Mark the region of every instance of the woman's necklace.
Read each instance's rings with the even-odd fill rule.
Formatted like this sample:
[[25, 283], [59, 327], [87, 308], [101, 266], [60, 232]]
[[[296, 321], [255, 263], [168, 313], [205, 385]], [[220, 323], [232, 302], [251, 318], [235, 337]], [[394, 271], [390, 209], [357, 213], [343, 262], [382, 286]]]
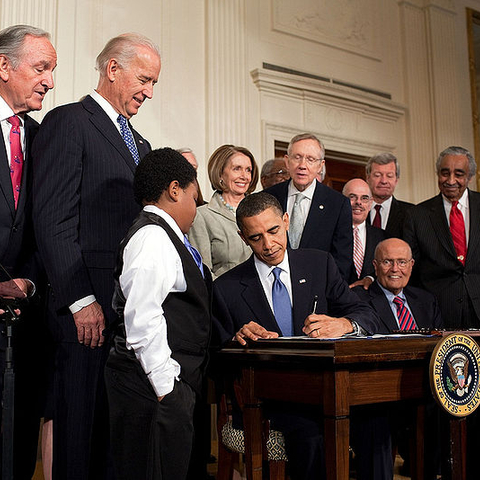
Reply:
[[228, 203], [225, 200], [221, 194], [219, 194], [219, 197], [221, 201], [226, 208], [234, 213], [235, 213], [236, 209], [236, 208], [232, 206]]

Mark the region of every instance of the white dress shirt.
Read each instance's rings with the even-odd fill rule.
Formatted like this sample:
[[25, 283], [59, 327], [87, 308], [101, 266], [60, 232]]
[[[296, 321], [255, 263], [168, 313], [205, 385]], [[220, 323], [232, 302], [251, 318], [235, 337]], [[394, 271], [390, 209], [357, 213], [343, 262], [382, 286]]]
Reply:
[[370, 222], [373, 226], [373, 221], [376, 215], [377, 211], [375, 208], [376, 204], [381, 206], [380, 210], [381, 220], [381, 227], [384, 231], [387, 225], [393, 197], [392, 196], [380, 204], [373, 201], [372, 206], [370, 212]]
[[[7, 155], [9, 169], [10, 167], [11, 157], [10, 142], [10, 138], [11, 124], [6, 120], [9, 118], [14, 115], [15, 115], [13, 111], [10, 107], [0, 95], [0, 122], [5, 148]], [[20, 120], [20, 130], [22, 151], [25, 159], [26, 151], [25, 133], [24, 126], [24, 120], [22, 115], [17, 115]]]
[[[128, 349], [133, 349], [157, 395], [162, 396], [172, 392], [174, 385], [174, 381], [180, 374], [180, 365], [171, 356], [167, 335], [167, 325], [162, 305], [169, 293], [186, 291], [187, 286], [183, 271], [183, 266], [178, 252], [164, 229], [154, 225], [147, 225], [138, 230], [127, 243], [123, 253], [124, 265], [119, 279], [121, 288], [126, 300], [124, 311], [124, 319], [126, 334], [126, 345]], [[146, 205], [144, 211], [151, 212], [163, 218], [183, 242], [184, 236], [173, 218], [164, 211], [152, 205]]]
[[[468, 189], [465, 190], [462, 196], [459, 200], [457, 206], [461, 213], [464, 219], [465, 227], [466, 239], [467, 247], [469, 240], [469, 228], [470, 224], [469, 205]], [[450, 215], [452, 204], [446, 197], [442, 195], [443, 203], [444, 208], [448, 225], [450, 226]]]
[[288, 259], [288, 253], [286, 250], [283, 261], [279, 264], [275, 266], [270, 266], [261, 261], [256, 257], [254, 257], [254, 261], [257, 272], [272, 313], [274, 313], [273, 305], [272, 290], [273, 284], [275, 277], [272, 270], [277, 267], [281, 268], [280, 279], [287, 289], [290, 299], [290, 303], [293, 304], [292, 299], [292, 288], [290, 274], [290, 267]]

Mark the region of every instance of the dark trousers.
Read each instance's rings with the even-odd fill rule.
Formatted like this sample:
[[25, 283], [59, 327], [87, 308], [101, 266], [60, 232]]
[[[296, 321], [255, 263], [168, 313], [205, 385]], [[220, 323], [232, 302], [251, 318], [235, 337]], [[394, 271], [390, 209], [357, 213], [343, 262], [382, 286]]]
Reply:
[[106, 344], [99, 348], [91, 349], [78, 343], [57, 343], [55, 347], [55, 364], [53, 376], [53, 395], [50, 410], [53, 414], [53, 479], [58, 480], [88, 480], [113, 478], [113, 473], [109, 464], [109, 442], [108, 409], [103, 372], [108, 352], [108, 345]]
[[105, 374], [110, 410], [111, 439], [114, 465], [117, 480], [184, 480], [187, 475], [193, 440], [193, 413], [195, 402], [195, 394], [191, 387], [183, 381], [175, 381], [174, 390], [159, 401], [146, 375], [138, 362], [123, 362], [117, 358], [110, 357], [105, 370]]

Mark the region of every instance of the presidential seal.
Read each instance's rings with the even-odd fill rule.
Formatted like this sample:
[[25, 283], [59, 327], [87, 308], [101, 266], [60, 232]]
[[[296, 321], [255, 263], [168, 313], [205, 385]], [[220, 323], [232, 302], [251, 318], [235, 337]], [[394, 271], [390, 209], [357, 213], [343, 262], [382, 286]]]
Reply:
[[456, 333], [449, 335], [439, 342], [435, 348], [430, 361], [430, 382], [433, 395], [437, 402], [450, 414], [457, 417], [464, 417], [476, 410], [480, 403], [479, 377], [480, 349], [473, 337]]

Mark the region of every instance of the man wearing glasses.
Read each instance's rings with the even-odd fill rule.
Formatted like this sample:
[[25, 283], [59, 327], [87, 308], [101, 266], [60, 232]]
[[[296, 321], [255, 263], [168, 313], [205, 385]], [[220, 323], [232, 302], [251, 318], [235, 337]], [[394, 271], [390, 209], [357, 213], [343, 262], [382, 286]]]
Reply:
[[348, 181], [345, 185], [342, 192], [350, 201], [352, 212], [353, 240], [354, 244], [353, 254], [348, 281], [351, 288], [361, 285], [366, 289], [369, 288], [375, 277], [373, 261], [375, 248], [379, 242], [386, 238], [385, 232], [381, 229], [365, 223], [373, 202], [371, 191], [367, 183], [359, 178]]
[[348, 279], [353, 252], [353, 240], [351, 224], [351, 209], [349, 200], [339, 193], [320, 183], [316, 179], [324, 164], [325, 149], [323, 144], [314, 134], [304, 133], [291, 138], [285, 158], [286, 163], [291, 179], [268, 188], [266, 191], [277, 198], [285, 211], [289, 213], [290, 223], [290, 229], [288, 235], [289, 245], [292, 249], [303, 248], [313, 248], [323, 250], [331, 253], [344, 279]]
[[287, 169], [286, 164], [284, 158], [276, 158], [267, 161], [263, 164], [261, 172], [261, 183], [263, 188], [266, 189], [272, 186], [290, 179], [290, 175]]

